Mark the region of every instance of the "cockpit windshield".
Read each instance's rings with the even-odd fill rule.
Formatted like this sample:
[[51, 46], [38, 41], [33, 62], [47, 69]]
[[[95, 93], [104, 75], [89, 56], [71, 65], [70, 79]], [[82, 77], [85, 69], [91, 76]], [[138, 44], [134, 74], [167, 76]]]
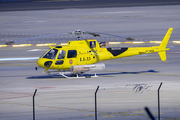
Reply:
[[58, 51], [57, 49], [51, 49], [46, 55], [45, 54], [43, 58], [54, 59], [55, 59], [56, 56]]

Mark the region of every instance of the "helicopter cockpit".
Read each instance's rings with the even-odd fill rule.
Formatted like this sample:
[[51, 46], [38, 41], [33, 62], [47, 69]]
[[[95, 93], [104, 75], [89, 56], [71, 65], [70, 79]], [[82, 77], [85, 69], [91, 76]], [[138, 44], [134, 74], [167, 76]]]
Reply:
[[[61, 49], [56, 49], [57, 47], [56, 48], [51, 48], [48, 52], [44, 54], [41, 58], [50, 59], [52, 60], [48, 61], [47, 61], [42, 65], [48, 68], [52, 65], [53, 61], [55, 61], [54, 64], [57, 65], [63, 65], [65, 60], [66, 58], [66, 60], [74, 58], [78, 57], [77, 56], [77, 50], [73, 50], [69, 49], [71, 50], [66, 49], [68, 50]], [[58, 47], [58, 48], [60, 47], [58, 45]], [[67, 56], [66, 54], [67, 52]]]
[[[52, 49], [47, 53], [42, 57], [44, 58], [51, 59], [55, 59], [57, 55], [58, 51], [59, 50], [52, 48], [54, 49]], [[66, 52], [65, 50], [60, 50], [58, 55], [57, 59], [64, 59]]]
[[43, 56], [43, 58], [51, 59], [55, 59], [56, 56], [58, 51], [57, 49], [51, 49], [48, 53]]

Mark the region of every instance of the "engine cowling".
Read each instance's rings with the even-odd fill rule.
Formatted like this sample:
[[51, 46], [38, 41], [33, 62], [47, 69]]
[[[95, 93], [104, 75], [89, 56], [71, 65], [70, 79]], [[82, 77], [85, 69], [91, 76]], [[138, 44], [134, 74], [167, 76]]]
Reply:
[[70, 71], [74, 73], [81, 73], [91, 71], [100, 71], [105, 69], [105, 64], [103, 63], [96, 63], [98, 64], [84, 65], [78, 65], [72, 66], [70, 67]]

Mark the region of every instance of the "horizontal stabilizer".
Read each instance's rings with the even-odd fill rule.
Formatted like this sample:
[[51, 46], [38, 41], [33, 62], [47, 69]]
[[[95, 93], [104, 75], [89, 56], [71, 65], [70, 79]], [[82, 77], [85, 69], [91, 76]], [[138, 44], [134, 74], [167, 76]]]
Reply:
[[161, 51], [163, 52], [158, 52], [160, 57], [162, 61], [165, 61], [166, 59], [166, 51]]

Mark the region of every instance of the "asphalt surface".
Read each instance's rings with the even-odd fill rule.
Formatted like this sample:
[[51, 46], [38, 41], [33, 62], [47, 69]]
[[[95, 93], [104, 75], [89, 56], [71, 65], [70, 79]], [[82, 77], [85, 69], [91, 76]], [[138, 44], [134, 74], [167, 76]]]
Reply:
[[35, 10], [46, 10], [65, 9], [78, 9], [97, 8], [101, 8], [120, 7], [124, 7], [143, 6], [151, 6], [168, 5], [176, 5], [180, 4], [180, 1], [178, 0], [145, 0], [147, 1], [141, 0], [135, 0], [137, 1], [131, 0], [0, 0], [0, 11], [16, 11]]
[[[15, 58], [24, 58], [39, 57], [49, 49], [48, 47], [36, 47], [34, 44], [51, 42], [58, 43], [66, 42], [75, 38], [72, 36], [52, 36], [47, 38], [42, 37], [25, 41], [21, 41], [15, 44], [25, 43], [29, 43], [33, 46], [16, 48], [9, 46], [0, 48], [0, 59], [5, 58], [11, 58], [12, 61], [0, 61], [0, 120], [17, 120], [21, 119], [32, 120], [32, 99], [35, 89], [37, 89], [37, 93], [35, 97], [36, 120], [89, 120], [94, 119], [94, 94], [97, 86], [100, 86], [97, 95], [98, 120], [115, 120], [119, 119], [128, 120], [140, 120], [149, 119], [143, 107], [148, 106], [153, 115], [157, 118], [157, 90], [161, 82], [163, 83], [160, 92], [161, 120], [176, 120], [180, 119], [179, 115], [180, 109], [179, 100], [180, 84], [179, 80], [180, 76], [180, 69], [179, 65], [180, 53], [179, 44], [172, 43], [172, 41], [179, 41], [179, 34], [180, 30], [179, 25], [179, 5], [169, 5], [165, 6], [124, 7], [123, 7], [84, 9], [50, 10], [8, 11], [0, 12], [0, 22], [1, 26], [0, 33], [0, 44], [14, 40], [20, 40], [44, 35], [48, 35], [72, 31], [80, 28], [84, 30], [114, 34], [124, 36], [133, 37], [139, 41], [162, 40], [169, 27], [173, 27], [174, 29], [168, 45], [169, 51], [167, 51], [167, 63], [161, 61], [157, 53], [131, 57], [107, 61], [104, 61], [106, 68], [104, 71], [97, 72], [98, 78], [88, 78], [84, 79], [80, 78], [74, 79], [54, 78], [44, 73], [42, 68], [35, 71], [36, 64], [36, 60], [13, 60]], [[125, 41], [124, 39], [102, 35], [97, 41]], [[147, 43], [141, 44], [131, 44], [126, 43], [113, 46], [155, 46], [160, 44]], [[94, 38], [91, 36], [82, 36], [85, 38]], [[92, 75], [95, 73], [86, 73]]]

